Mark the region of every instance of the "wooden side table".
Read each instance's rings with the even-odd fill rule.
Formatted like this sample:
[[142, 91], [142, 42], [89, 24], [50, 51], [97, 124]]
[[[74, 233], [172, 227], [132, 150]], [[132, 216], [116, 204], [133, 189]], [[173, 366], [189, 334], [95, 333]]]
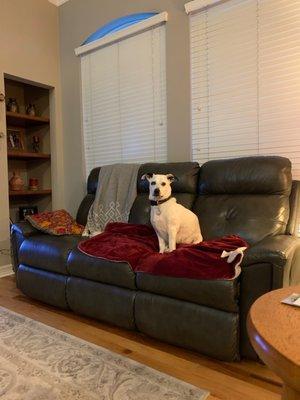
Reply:
[[294, 286], [281, 289], [270, 292], [259, 298], [252, 306], [248, 315], [247, 326], [249, 337], [252, 344], [259, 357], [263, 360], [268, 367], [281, 377], [284, 383], [282, 399], [287, 400], [300, 400], [300, 308], [288, 305], [282, 304], [281, 301], [293, 293], [300, 293], [300, 286]]

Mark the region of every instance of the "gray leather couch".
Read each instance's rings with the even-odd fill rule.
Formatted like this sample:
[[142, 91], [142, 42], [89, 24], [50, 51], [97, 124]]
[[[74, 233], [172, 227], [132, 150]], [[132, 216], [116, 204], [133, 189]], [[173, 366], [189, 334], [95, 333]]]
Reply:
[[[294, 234], [297, 229], [297, 216], [299, 212], [299, 182], [292, 182], [290, 160], [279, 157], [250, 157], [237, 159], [210, 161], [201, 166], [193, 162], [158, 164], [145, 164], [140, 167], [137, 184], [138, 194], [131, 211], [129, 222], [148, 225], [150, 208], [147, 184], [139, 178], [146, 172], [172, 173], [180, 179], [173, 184], [173, 192], [178, 201], [195, 212], [199, 217], [204, 238], [208, 239], [230, 234], [238, 234], [249, 242], [251, 246], [244, 258], [240, 278], [233, 280], [193, 280], [149, 275], [144, 273], [134, 273], [127, 263], [115, 263], [90, 257], [78, 251], [77, 245], [81, 238], [77, 236], [56, 237], [41, 233], [26, 223], [13, 224], [11, 236], [18, 287], [24, 294], [51, 305], [126, 328], [139, 331], [152, 337], [220, 359], [231, 361], [243, 357], [252, 358], [256, 357], [248, 339], [246, 329], [246, 317], [250, 306], [261, 294], [299, 280], [300, 270], [300, 241]], [[85, 225], [88, 210], [94, 199], [99, 173], [98, 167], [90, 173], [87, 185], [87, 193], [78, 210], [77, 221]]]

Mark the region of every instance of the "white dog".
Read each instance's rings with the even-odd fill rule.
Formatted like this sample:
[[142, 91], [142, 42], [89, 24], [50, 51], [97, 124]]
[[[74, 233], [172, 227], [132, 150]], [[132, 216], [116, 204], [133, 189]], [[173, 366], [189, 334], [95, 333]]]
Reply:
[[171, 174], [164, 175], [148, 173], [142, 176], [142, 180], [147, 179], [149, 182], [149, 198], [151, 202], [151, 223], [157, 235], [159, 243], [159, 253], [170, 252], [176, 249], [176, 244], [195, 244], [203, 241], [198, 218], [192, 211], [177, 203], [176, 199], [171, 196], [172, 191], [171, 184], [176, 178]]

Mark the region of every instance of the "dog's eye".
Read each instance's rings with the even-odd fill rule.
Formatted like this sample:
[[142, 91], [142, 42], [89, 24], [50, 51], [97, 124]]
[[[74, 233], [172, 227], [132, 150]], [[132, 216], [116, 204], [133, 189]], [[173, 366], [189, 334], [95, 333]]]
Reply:
[[161, 185], [164, 186], [167, 184], [164, 182], [163, 181]]
[[157, 182], [153, 181], [151, 183], [152, 186], [156, 185], [156, 183]]

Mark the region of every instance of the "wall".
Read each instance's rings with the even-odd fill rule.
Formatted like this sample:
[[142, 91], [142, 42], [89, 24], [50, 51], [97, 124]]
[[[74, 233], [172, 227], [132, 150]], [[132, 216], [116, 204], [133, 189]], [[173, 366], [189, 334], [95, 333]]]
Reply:
[[54, 87], [50, 98], [51, 120], [52, 179], [53, 185], [53, 207], [58, 208], [64, 205], [63, 191], [64, 187], [62, 122], [61, 109], [61, 96], [59, 50], [59, 33], [58, 8], [46, 0], [0, 0], [0, 13], [1, 17], [0, 30], [0, 80], [4, 73], [49, 86]]
[[88, 36], [104, 24], [116, 18], [133, 13], [148, 11], [166, 11], [170, 14], [167, 25], [166, 46], [167, 50], [167, 89], [168, 111], [168, 153], [170, 161], [181, 161], [190, 159], [190, 111], [189, 107], [190, 99], [189, 62], [189, 31], [188, 18], [184, 10], [185, 0], [71, 0], [59, 7], [62, 87], [63, 121], [64, 126], [66, 207], [74, 213], [85, 191], [83, 168], [81, 134], [80, 76], [80, 59], [74, 55], [74, 51]]

